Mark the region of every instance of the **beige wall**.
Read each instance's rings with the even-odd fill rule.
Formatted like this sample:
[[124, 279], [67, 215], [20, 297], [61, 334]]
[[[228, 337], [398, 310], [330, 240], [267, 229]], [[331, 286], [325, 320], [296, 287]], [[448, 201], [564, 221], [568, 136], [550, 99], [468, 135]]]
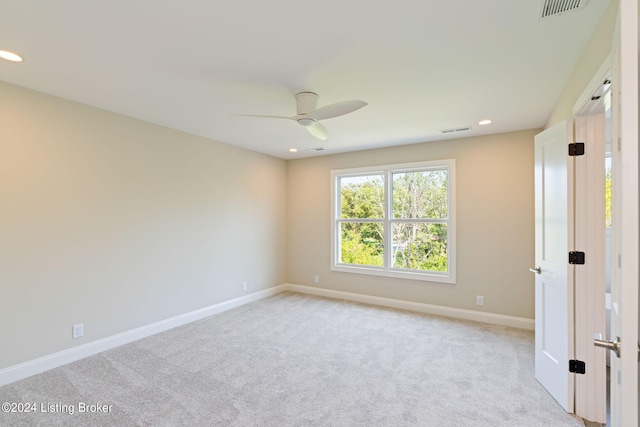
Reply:
[[[545, 129], [565, 119], [573, 117], [572, 109], [580, 96], [585, 90], [596, 73], [610, 54], [612, 43], [619, 2], [618, 0], [612, 0], [579, 59], [558, 100], [545, 125]], [[595, 88], [587, 88], [590, 90]]]
[[[273, 158], [0, 82], [0, 369], [243, 295], [241, 283], [247, 280], [250, 292], [281, 284], [286, 280], [286, 161]], [[85, 338], [71, 340], [71, 325], [84, 322]]]
[[[534, 263], [533, 137], [539, 130], [532, 130], [495, 135], [443, 141], [289, 161], [288, 166], [288, 278], [291, 283], [370, 295], [529, 318], [534, 318], [534, 277], [528, 270]], [[454, 285], [330, 271], [330, 170], [335, 169], [441, 159], [452, 158], [456, 159], [457, 201], [457, 281]], [[484, 295], [485, 306], [476, 305], [476, 295]], [[313, 281], [314, 275], [320, 275], [320, 283], [316, 286]]]
[[[527, 270], [533, 265], [533, 136], [538, 130], [436, 142], [297, 160], [287, 162], [0, 82], [0, 369], [243, 295], [240, 282], [248, 281], [250, 293], [285, 282], [527, 318], [534, 318], [533, 277]], [[455, 157], [457, 174], [457, 281], [455, 285], [330, 272], [329, 170], [334, 169], [438, 159]], [[546, 128], [572, 115], [571, 108], [609, 53], [618, 1], [614, 0], [583, 53], [546, 123]], [[71, 340], [71, 324], [85, 323], [85, 338]], [[476, 294], [485, 296], [485, 306], [475, 306]], [[313, 284], [313, 275], [320, 275], [320, 285]]]

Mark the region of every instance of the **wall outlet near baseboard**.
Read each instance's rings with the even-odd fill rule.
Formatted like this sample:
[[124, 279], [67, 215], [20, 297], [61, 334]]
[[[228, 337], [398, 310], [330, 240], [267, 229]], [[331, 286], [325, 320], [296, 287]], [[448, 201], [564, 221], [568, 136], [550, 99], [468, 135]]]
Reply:
[[477, 296], [476, 299], [476, 304], [479, 306], [483, 306], [484, 304], [484, 297], [482, 296]]
[[314, 278], [314, 283], [318, 284], [320, 281], [319, 275], [315, 275]]
[[75, 339], [79, 338], [83, 336], [83, 325], [82, 323], [80, 324], [76, 324], [72, 326], [72, 338]]
[[242, 282], [242, 289], [243, 293], [247, 292], [247, 282]]

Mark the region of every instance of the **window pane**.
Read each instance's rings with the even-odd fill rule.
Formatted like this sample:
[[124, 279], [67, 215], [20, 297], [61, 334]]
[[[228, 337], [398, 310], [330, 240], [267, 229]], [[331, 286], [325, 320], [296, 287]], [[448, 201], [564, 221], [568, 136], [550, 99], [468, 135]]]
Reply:
[[447, 272], [448, 267], [447, 246], [447, 225], [417, 222], [409, 223], [393, 223], [392, 229], [393, 233], [392, 258], [393, 268], [398, 268], [439, 272]]
[[448, 217], [447, 202], [447, 169], [438, 169], [425, 171], [394, 173], [392, 182], [393, 188], [393, 217], [409, 219], [418, 218], [443, 219]]
[[367, 223], [349, 222], [340, 224], [341, 247], [340, 263], [373, 266], [384, 266], [383, 223]]
[[384, 179], [383, 175], [367, 175], [369, 176], [345, 177], [341, 177], [339, 181], [341, 201], [341, 218], [384, 218]]

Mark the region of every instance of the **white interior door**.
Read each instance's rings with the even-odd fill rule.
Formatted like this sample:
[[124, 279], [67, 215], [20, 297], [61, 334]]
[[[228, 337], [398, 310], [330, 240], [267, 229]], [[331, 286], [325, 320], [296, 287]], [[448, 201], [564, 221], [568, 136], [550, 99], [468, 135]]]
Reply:
[[574, 375], [569, 373], [568, 363], [573, 353], [573, 285], [572, 269], [568, 265], [569, 242], [573, 240], [573, 169], [568, 152], [568, 143], [572, 138], [573, 125], [571, 120], [566, 120], [535, 136], [535, 256], [536, 260], [535, 309], [535, 377], [567, 412], [573, 413], [574, 399]]
[[612, 355], [610, 379], [611, 395], [611, 427], [639, 426], [640, 417], [638, 413], [640, 380], [638, 376], [639, 306], [639, 208], [638, 108], [638, 0], [620, 0], [617, 29], [614, 38], [614, 57], [612, 77], [612, 194], [612, 245], [613, 251], [611, 329], [609, 333], [609, 341], [619, 338], [620, 346], [619, 357]]

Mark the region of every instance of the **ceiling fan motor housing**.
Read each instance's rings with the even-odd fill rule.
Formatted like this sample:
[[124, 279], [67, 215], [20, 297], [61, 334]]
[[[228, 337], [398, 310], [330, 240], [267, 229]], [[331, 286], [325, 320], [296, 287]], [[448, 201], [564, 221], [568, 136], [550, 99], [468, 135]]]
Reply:
[[[297, 115], [304, 115], [316, 110], [318, 98], [318, 94], [311, 92], [301, 92], [295, 95], [297, 103], [296, 107]], [[298, 122], [304, 126], [308, 126], [315, 122], [315, 120], [310, 119], [308, 120], [313, 120], [307, 124], [303, 124], [299, 119]]]

